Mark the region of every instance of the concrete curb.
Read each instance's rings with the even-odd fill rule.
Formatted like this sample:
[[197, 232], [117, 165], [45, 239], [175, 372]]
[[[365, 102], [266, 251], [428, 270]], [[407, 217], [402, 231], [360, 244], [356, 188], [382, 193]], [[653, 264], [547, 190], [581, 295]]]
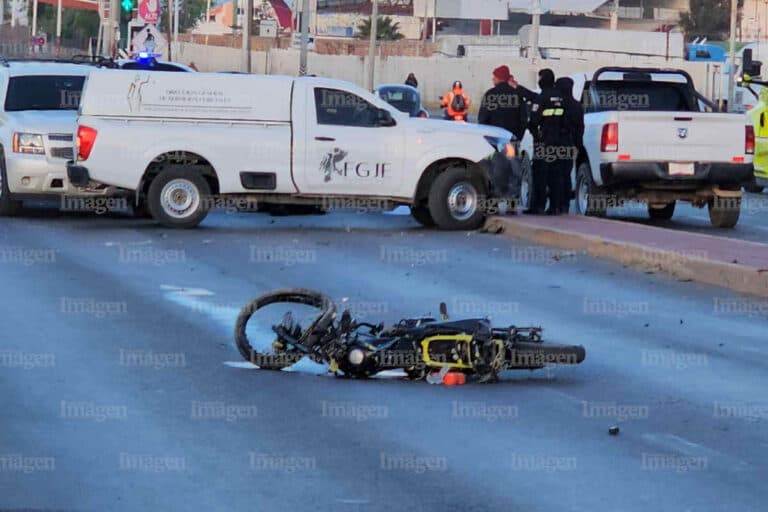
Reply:
[[504, 235], [542, 245], [564, 249], [584, 252], [593, 256], [610, 259], [636, 269], [666, 273], [680, 280], [691, 280], [762, 297], [768, 297], [768, 271], [743, 265], [723, 262], [678, 253], [644, 245], [610, 239], [530, 224], [517, 217], [490, 217], [483, 229], [495, 234], [502, 229]]

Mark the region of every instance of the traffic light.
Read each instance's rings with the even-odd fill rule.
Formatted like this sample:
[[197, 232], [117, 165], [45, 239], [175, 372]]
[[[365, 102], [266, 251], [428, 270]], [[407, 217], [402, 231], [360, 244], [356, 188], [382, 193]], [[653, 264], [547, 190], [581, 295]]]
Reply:
[[127, 12], [131, 12], [134, 8], [134, 4], [133, 0], [122, 0], [122, 1], [121, 5], [123, 10]]

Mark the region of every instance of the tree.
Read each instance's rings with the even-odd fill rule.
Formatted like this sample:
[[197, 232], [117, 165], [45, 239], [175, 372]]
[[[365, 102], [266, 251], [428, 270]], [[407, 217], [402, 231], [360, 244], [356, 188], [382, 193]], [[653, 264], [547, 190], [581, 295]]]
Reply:
[[[95, 37], [98, 31], [99, 19], [97, 12], [78, 9], [62, 9], [62, 39], [65, 40], [85, 41], [88, 37]], [[51, 38], [55, 37], [57, 8], [55, 5], [43, 4], [38, 4], [38, 32], [49, 34]], [[28, 19], [32, 20], [31, 11]], [[52, 38], [50, 42], [54, 42]]]
[[[183, 0], [183, 5], [180, 10], [179, 25], [179, 33], [183, 33], [189, 29], [194, 28], [198, 21], [203, 21], [205, 17], [205, 13], [207, 6], [207, 0]], [[161, 16], [157, 26], [163, 32], [167, 31], [168, 23], [167, 12], [168, 10], [164, 7], [168, 4], [169, 0], [165, 0], [161, 2]], [[171, 8], [173, 5], [173, 0], [170, 1]], [[212, 9], [215, 5], [215, 2], [212, 2]]]
[[[690, 0], [690, 11], [682, 14], [680, 23], [686, 34], [689, 39], [700, 37], [704, 37], [714, 40], [721, 40], [725, 39], [729, 36], [730, 28], [730, 16], [731, 0]], [[738, 0], [738, 6], [740, 10], [743, 5], [743, 0]]]
[[[379, 16], [377, 19], [377, 40], [393, 41], [403, 39], [404, 35], [399, 31], [400, 29], [399, 23], [393, 21], [391, 17], [387, 16]], [[371, 31], [371, 19], [370, 17], [360, 22], [357, 28], [358, 30], [358, 37], [362, 39], [370, 39]]]

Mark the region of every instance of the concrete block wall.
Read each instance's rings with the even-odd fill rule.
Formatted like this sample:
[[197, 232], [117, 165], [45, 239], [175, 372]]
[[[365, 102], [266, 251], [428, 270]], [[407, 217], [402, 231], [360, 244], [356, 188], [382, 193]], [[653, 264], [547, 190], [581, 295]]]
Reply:
[[[529, 60], [514, 56], [496, 56], [477, 58], [459, 58], [436, 55], [429, 57], [384, 57], [376, 60], [376, 83], [403, 83], [409, 72], [416, 73], [425, 106], [435, 109], [439, 97], [449, 90], [453, 81], [461, 79], [476, 109], [484, 91], [491, 87], [492, 70], [502, 64], [507, 64], [520, 83], [535, 89], [538, 68], [551, 67], [558, 76], [582, 72], [591, 73], [600, 67], [608, 65], [625, 65], [682, 68], [691, 73], [699, 89], [705, 93], [707, 67], [705, 63], [688, 62], [681, 59], [667, 59], [655, 57], [633, 57], [604, 55], [581, 59], [544, 60], [534, 65]], [[363, 86], [366, 82], [367, 57], [348, 55], [322, 55], [310, 53], [308, 61], [309, 73], [353, 82]], [[194, 61], [200, 71], [240, 70], [241, 57], [240, 50], [180, 42], [179, 61], [186, 63]], [[299, 51], [292, 49], [274, 49], [268, 52], [252, 52], [252, 73], [296, 75], [299, 63]]]

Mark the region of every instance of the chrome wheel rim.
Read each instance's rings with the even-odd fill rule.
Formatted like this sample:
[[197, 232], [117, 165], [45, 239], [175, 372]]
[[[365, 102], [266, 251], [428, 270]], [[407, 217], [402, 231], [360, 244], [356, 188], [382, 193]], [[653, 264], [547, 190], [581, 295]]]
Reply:
[[523, 179], [521, 183], [520, 196], [520, 206], [525, 209], [530, 208], [530, 196], [529, 175], [526, 173], [523, 174]]
[[478, 194], [476, 189], [470, 182], [460, 182], [452, 187], [448, 195], [448, 204], [450, 213], [456, 220], [463, 221], [471, 218], [476, 213], [478, 205]]
[[201, 199], [199, 192], [195, 184], [186, 179], [178, 178], [167, 183], [163, 188], [160, 195], [161, 205], [164, 213], [173, 218], [180, 219], [186, 218], [195, 213], [200, 205]]
[[589, 199], [589, 189], [586, 181], [582, 179], [579, 183], [578, 192], [578, 202], [579, 212], [583, 214], [587, 212], [588, 205]]

